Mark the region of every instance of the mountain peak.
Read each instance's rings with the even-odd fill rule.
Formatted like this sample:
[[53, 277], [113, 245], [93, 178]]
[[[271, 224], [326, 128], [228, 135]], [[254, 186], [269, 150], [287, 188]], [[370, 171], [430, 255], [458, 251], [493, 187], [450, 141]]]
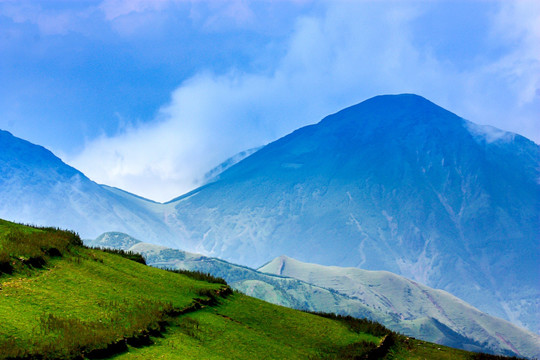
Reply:
[[282, 274], [287, 263], [294, 259], [288, 257], [288, 256], [284, 255], [280, 255], [262, 266], [257, 270], [264, 272], [274, 273], [279, 275]]
[[357, 105], [364, 104], [364, 105], [371, 104], [379, 105], [381, 104], [386, 105], [391, 104], [403, 106], [404, 105], [411, 105], [416, 106], [423, 105], [428, 106], [426, 105], [434, 106], [438, 107], [438, 106], [424, 97], [416, 94], [410, 93], [403, 93], [401, 94], [390, 94], [378, 95], [365, 100]]
[[320, 122], [321, 125], [350, 130], [352, 127], [356, 127], [369, 134], [383, 128], [385, 133], [394, 133], [397, 129], [401, 132], [410, 130], [411, 128], [424, 127], [435, 127], [439, 129], [445, 128], [445, 131], [454, 131], [458, 128], [462, 128], [463, 119], [456, 115], [421, 96], [413, 94], [401, 94], [397, 95], [382, 95], [374, 97], [340, 111], [327, 117]]

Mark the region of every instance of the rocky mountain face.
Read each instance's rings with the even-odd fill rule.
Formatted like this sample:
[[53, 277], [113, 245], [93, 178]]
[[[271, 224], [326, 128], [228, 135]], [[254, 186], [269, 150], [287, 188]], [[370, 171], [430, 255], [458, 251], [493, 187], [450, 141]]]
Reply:
[[433, 287], [447, 290], [485, 311], [537, 330], [539, 272], [537, 264], [539, 252], [539, 146], [524, 137], [473, 124], [419, 96], [406, 95], [376, 97], [327, 117], [318, 124], [302, 128], [268, 145], [220, 174], [219, 179], [170, 203], [176, 209], [165, 218], [181, 239], [179, 247], [255, 267], [283, 253], [304, 261], [328, 265], [352, 266], [372, 270], [387, 270]]

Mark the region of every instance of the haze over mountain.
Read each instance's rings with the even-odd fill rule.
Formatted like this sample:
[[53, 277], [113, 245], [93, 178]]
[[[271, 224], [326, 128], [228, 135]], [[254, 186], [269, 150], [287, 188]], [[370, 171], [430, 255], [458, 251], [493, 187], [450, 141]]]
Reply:
[[55, 226], [75, 230], [85, 237], [94, 237], [102, 233], [104, 229], [128, 232], [143, 236], [151, 241], [170, 239], [173, 235], [161, 219], [161, 205], [114, 188], [96, 184], [79, 171], [67, 165], [48, 150], [13, 136], [8, 132], [0, 130], [0, 217], [5, 219], [45, 226]]
[[327, 265], [353, 266], [373, 270], [387, 270], [454, 294], [484, 311], [537, 329], [536, 316], [538, 310], [539, 196], [538, 145], [521, 136], [473, 124], [417, 95], [378, 96], [327, 117], [318, 124], [302, 128], [270, 144], [222, 173], [218, 180], [173, 201], [175, 212], [167, 215], [167, 221], [183, 239], [178, 245], [185, 249], [256, 267], [281, 253], [305, 261]]
[[317, 124], [302, 128], [268, 145], [227, 169], [204, 186], [165, 204], [159, 204], [113, 188], [96, 184], [46, 150], [2, 132], [0, 140], [0, 216], [10, 220], [75, 229], [86, 239], [107, 231], [122, 231], [145, 240], [255, 267], [283, 254], [308, 262], [391, 271], [432, 287], [447, 290], [482, 310], [537, 331], [539, 273], [537, 269], [539, 221], [539, 146], [524, 137], [471, 123], [416, 95], [378, 96], [327, 117]]

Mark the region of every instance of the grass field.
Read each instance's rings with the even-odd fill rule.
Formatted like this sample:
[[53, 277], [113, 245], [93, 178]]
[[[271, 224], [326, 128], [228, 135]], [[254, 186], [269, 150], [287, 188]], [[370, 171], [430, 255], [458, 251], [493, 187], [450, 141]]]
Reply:
[[[47, 352], [61, 358], [103, 347], [110, 343], [151, 330], [157, 330], [172, 310], [187, 308], [205, 289], [217, 289], [223, 285], [194, 280], [186, 276], [149, 267], [116, 255], [77, 246], [73, 246], [62, 255], [48, 258], [47, 263], [40, 268], [29, 267], [11, 275], [5, 274], [0, 278], [0, 352], [4, 357]], [[2, 222], [0, 226], [0, 234], [3, 238], [14, 229], [13, 225]], [[25, 233], [47, 233], [42, 230], [34, 230]]]
[[119, 355], [114, 359], [152, 359], [156, 358], [177, 359], [283, 359], [333, 358], [349, 344], [364, 341], [377, 345], [381, 339], [368, 334], [358, 334], [350, 331], [346, 325], [335, 321], [277, 306], [236, 293], [217, 306], [208, 308], [177, 318], [165, 337], [156, 340], [156, 345], [138, 349], [130, 348], [129, 352]]

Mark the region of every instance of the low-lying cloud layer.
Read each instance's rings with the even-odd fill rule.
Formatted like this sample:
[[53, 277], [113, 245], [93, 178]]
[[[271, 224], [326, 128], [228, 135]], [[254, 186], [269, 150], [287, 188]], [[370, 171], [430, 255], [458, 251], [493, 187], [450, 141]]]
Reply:
[[[206, 171], [237, 152], [270, 142], [304, 125], [314, 123], [331, 113], [376, 95], [394, 93], [417, 93], [471, 121], [520, 133], [540, 142], [540, 126], [535, 119], [540, 109], [540, 10], [536, 2], [505, 2], [490, 5], [495, 10], [485, 18], [489, 26], [481, 38], [468, 40], [467, 29], [456, 28], [456, 33], [431, 34], [425, 18], [433, 15], [436, 6], [449, 6], [428, 3], [342, 2], [329, 2], [322, 8], [299, 18], [277, 61], [266, 66], [246, 66], [249, 70], [234, 68], [224, 74], [203, 71], [185, 81], [172, 93], [170, 102], [162, 107], [154, 121], [130, 127], [115, 136], [102, 136], [87, 143], [83, 152], [69, 159], [70, 163], [98, 182], [118, 187], [155, 200], [166, 201], [197, 186]], [[477, 52], [468, 54], [467, 58], [452, 56], [452, 47], [468, 41], [478, 41]], [[122, 16], [120, 9], [108, 8], [108, 17]], [[144, 2], [138, 2], [137, 11], [145, 11]], [[252, 64], [265, 63], [264, 59], [254, 58]], [[245, 14], [254, 15], [244, 8]], [[261, 49], [264, 55], [269, 49]]]

